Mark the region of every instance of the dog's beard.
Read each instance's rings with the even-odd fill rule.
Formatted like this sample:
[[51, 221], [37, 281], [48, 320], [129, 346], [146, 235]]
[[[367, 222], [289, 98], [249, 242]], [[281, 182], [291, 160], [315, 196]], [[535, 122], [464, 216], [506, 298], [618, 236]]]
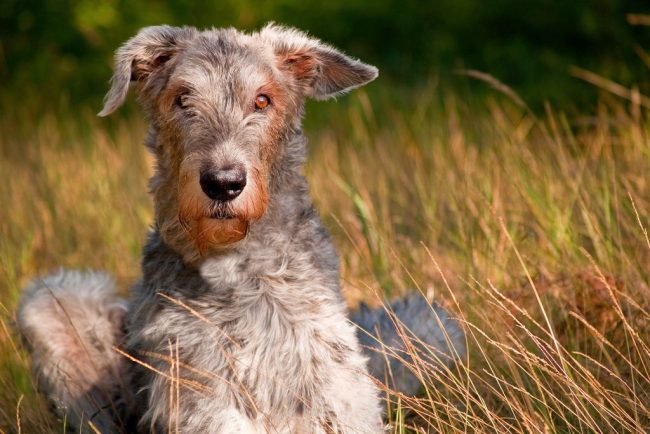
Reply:
[[202, 256], [212, 248], [220, 246], [227, 246], [243, 239], [246, 235], [248, 231], [249, 222], [245, 220], [241, 220], [237, 218], [225, 219], [218, 219], [205, 217], [193, 221], [189, 226], [188, 233], [198, 252]]

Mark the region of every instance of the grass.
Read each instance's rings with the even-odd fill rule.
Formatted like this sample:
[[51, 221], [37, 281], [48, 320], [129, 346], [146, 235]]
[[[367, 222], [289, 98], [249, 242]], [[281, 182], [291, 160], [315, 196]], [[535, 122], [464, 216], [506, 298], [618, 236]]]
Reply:
[[[432, 295], [460, 319], [467, 333], [468, 358], [450, 370], [435, 370], [432, 353], [417, 352], [413, 368], [427, 385], [419, 397], [387, 394], [392, 432], [534, 432], [647, 432], [650, 428], [650, 243], [647, 230], [650, 213], [650, 121], [638, 98], [628, 103], [605, 98], [594, 113], [569, 117], [548, 107], [542, 117], [499, 97], [472, 102], [441, 91], [433, 84], [419, 92], [375, 95], [358, 92], [337, 103], [309, 107], [310, 158], [306, 169], [314, 199], [334, 237], [341, 256], [344, 292], [352, 306], [361, 299], [377, 304], [376, 294], [395, 296], [413, 288]], [[27, 356], [12, 329], [13, 313], [20, 289], [33, 277], [59, 266], [101, 268], [111, 271], [124, 288], [138, 276], [140, 249], [152, 215], [145, 187], [152, 162], [141, 144], [147, 127], [139, 116], [103, 121], [82, 110], [80, 115], [55, 114], [36, 115], [25, 110], [2, 116], [0, 132], [0, 256], [0, 431], [62, 432], [62, 425], [49, 416], [29, 377]]]

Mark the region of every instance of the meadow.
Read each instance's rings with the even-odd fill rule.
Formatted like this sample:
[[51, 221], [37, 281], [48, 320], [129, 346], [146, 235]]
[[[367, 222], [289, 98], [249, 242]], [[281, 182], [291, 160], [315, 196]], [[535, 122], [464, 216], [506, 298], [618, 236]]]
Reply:
[[[306, 130], [310, 141], [306, 173], [316, 205], [332, 233], [341, 256], [343, 292], [352, 309], [361, 300], [374, 305], [408, 291], [420, 291], [451, 310], [466, 330], [468, 356], [451, 369], [435, 369], [435, 353], [414, 349], [412, 368], [426, 385], [416, 398], [384, 390], [391, 433], [497, 433], [599, 433], [648, 432], [650, 421], [650, 121], [640, 93], [624, 89], [627, 100], [604, 93], [596, 109], [568, 115], [548, 104], [535, 114], [506, 87], [478, 98], [446, 90], [433, 81], [415, 91], [358, 91], [337, 101], [308, 105]], [[63, 432], [63, 423], [50, 415], [29, 374], [29, 359], [12, 326], [19, 291], [30, 279], [60, 266], [105, 269], [112, 273], [123, 290], [139, 276], [139, 255], [152, 214], [146, 186], [153, 162], [142, 145], [147, 126], [138, 112], [106, 120], [96, 118], [90, 108], [42, 112], [16, 105], [0, 118], [0, 306], [0, 432]]]

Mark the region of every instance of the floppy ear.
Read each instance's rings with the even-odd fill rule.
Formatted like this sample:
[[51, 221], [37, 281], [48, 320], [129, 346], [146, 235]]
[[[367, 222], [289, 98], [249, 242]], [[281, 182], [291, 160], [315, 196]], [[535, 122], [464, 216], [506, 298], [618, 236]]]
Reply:
[[111, 80], [111, 87], [104, 99], [104, 107], [98, 116], [107, 116], [117, 109], [124, 101], [131, 83], [144, 83], [163, 68], [165, 64], [183, 48], [186, 42], [192, 39], [196, 33], [196, 29], [185, 27], [181, 28], [168, 26], [152, 26], [141, 29], [138, 34], [130, 39], [116, 51], [114, 75]]
[[292, 74], [305, 96], [321, 100], [327, 99], [361, 86], [375, 79], [378, 75], [378, 70], [373, 66], [365, 64], [344, 54], [336, 49], [295, 29], [269, 24], [260, 31], [260, 37], [266, 42], [270, 44], [277, 58], [280, 69]]

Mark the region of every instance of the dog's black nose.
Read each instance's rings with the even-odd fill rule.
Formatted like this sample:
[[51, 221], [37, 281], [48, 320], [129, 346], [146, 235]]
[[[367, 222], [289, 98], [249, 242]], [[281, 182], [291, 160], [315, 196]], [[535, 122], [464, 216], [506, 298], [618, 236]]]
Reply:
[[230, 166], [219, 169], [215, 169], [211, 168], [202, 170], [200, 174], [200, 184], [203, 191], [208, 197], [216, 201], [220, 201], [224, 202], [232, 200], [239, 196], [246, 185], [246, 174], [244, 168], [239, 165], [234, 166]]

